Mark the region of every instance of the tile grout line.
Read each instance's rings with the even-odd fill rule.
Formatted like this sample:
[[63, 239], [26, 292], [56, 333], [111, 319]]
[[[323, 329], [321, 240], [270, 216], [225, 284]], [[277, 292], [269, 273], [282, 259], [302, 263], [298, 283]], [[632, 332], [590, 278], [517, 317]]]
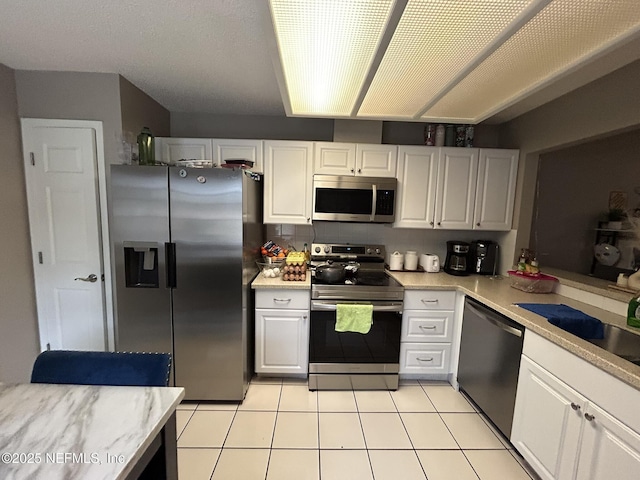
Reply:
[[356, 413], [358, 416], [358, 420], [360, 424], [363, 440], [368, 461], [372, 480], [375, 480], [375, 476], [372, 464], [366, 437], [362, 423], [360, 412], [355, 394], [352, 389], [352, 394], [354, 398], [354, 402], [356, 407]]
[[277, 423], [280, 405], [282, 397], [283, 385], [281, 381], [280, 386], [280, 390], [278, 399], [278, 403], [276, 407], [276, 415], [274, 420], [274, 424], [271, 441], [269, 449], [269, 454], [266, 467], [265, 474], [265, 480], [267, 479], [273, 446], [273, 442], [275, 437], [275, 432], [277, 427]]
[[[427, 474], [417, 453], [415, 446], [400, 412], [396, 403], [394, 399], [393, 400], [393, 395], [390, 394], [393, 403], [396, 409], [399, 418], [407, 436], [412, 447], [412, 450], [424, 475], [425, 479], [427, 479]], [[425, 391], [424, 394], [431, 401]]]

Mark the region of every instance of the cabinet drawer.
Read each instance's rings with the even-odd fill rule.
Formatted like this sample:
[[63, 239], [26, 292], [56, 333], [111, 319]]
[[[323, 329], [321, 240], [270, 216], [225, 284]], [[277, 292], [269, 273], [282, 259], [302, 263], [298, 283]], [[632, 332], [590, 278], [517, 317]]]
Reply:
[[410, 310], [422, 310], [426, 309], [431, 310], [454, 310], [455, 306], [456, 291], [425, 290], [413, 290], [411, 291], [405, 291], [404, 300], [404, 308]]
[[452, 338], [453, 312], [449, 311], [404, 310], [401, 341], [406, 342], [451, 342]]
[[306, 290], [270, 289], [264, 290], [255, 290], [255, 308], [301, 309], [309, 310], [310, 306], [310, 292]]
[[400, 354], [400, 374], [445, 374], [449, 373], [451, 346], [450, 344], [405, 343], [401, 343]]

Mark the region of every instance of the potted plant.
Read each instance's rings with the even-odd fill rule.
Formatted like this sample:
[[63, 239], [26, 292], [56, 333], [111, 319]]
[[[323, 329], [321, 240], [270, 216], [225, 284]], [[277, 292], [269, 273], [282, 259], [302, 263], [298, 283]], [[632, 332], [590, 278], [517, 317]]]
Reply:
[[608, 223], [607, 228], [614, 230], [620, 230], [622, 227], [622, 222], [626, 217], [626, 213], [621, 209], [617, 208], [613, 208], [608, 211], [607, 219], [608, 217]]

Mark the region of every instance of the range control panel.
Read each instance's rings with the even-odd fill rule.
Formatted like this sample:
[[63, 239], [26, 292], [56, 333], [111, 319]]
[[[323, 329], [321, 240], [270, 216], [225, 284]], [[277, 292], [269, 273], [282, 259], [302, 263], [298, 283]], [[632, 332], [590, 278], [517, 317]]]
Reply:
[[371, 245], [349, 244], [329, 244], [313, 243], [311, 249], [311, 256], [315, 258], [322, 258], [345, 259], [363, 261], [384, 261], [385, 255], [385, 249], [384, 245]]

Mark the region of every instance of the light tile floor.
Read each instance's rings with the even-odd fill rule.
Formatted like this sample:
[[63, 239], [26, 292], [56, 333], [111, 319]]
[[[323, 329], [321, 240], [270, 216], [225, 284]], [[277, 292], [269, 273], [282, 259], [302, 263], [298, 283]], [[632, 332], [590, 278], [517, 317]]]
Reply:
[[398, 480], [527, 480], [538, 478], [528, 471], [513, 448], [464, 397], [447, 384], [415, 381], [403, 382], [397, 392], [331, 391], [309, 392], [306, 382], [297, 380], [261, 378], [255, 377], [242, 404], [185, 403], [178, 407], [177, 418], [179, 480]]

